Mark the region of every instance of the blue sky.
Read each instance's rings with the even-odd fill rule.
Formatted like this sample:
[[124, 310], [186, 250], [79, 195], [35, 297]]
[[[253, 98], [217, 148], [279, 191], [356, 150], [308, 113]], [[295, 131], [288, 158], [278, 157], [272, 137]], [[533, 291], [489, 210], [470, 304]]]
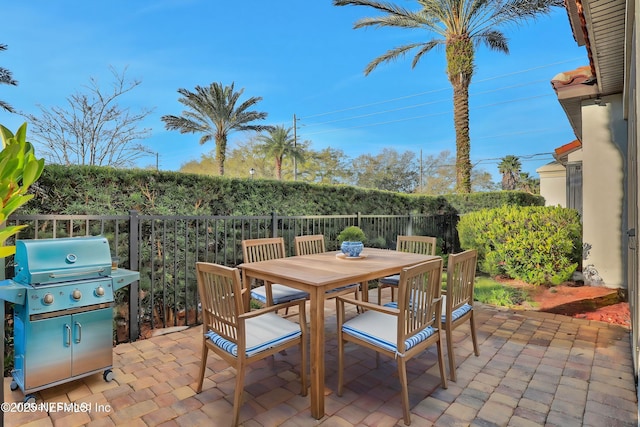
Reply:
[[[351, 29], [357, 19], [375, 14], [372, 9], [360, 7], [334, 7], [329, 0], [222, 1], [218, 0], [114, 0], [107, 2], [30, 0], [4, 3], [0, 42], [9, 46], [0, 56], [0, 65], [12, 71], [19, 86], [0, 85], [0, 98], [22, 112], [38, 114], [38, 104], [49, 107], [66, 105], [66, 98], [82, 88], [93, 76], [105, 90], [113, 82], [109, 66], [127, 70], [127, 77], [142, 80], [142, 84], [120, 100], [123, 107], [155, 109], [143, 125], [152, 129], [152, 135], [142, 142], [159, 154], [160, 170], [178, 170], [181, 165], [213, 150], [213, 145], [199, 145], [199, 135], [187, 135], [165, 130], [161, 115], [181, 113], [177, 90], [219, 82], [246, 89], [243, 95], [263, 97], [257, 108], [268, 113], [268, 124], [292, 126], [294, 113], [298, 119], [298, 137], [310, 141], [312, 149], [339, 148], [352, 158], [364, 153], [376, 154], [386, 147], [434, 156], [446, 149], [455, 154], [451, 88], [445, 73], [444, 51], [432, 51], [424, 57], [415, 69], [411, 69], [411, 56], [390, 64], [383, 64], [366, 77], [363, 71], [368, 62], [393, 47], [428, 38], [420, 32], [389, 29]], [[522, 157], [523, 170], [535, 174], [535, 169], [552, 160], [549, 151], [576, 139], [549, 83], [557, 73], [588, 64], [585, 48], [575, 44], [564, 8], [523, 26], [501, 28], [509, 39], [510, 55], [494, 52], [481, 45], [477, 51], [476, 70], [470, 89], [471, 162], [498, 178], [497, 159], [510, 154]], [[0, 111], [0, 122], [14, 131], [25, 119]], [[230, 147], [250, 136], [235, 132], [230, 139]], [[156, 165], [154, 156], [140, 161], [139, 166]], [[414, 0], [395, 0], [397, 4], [412, 8]]]

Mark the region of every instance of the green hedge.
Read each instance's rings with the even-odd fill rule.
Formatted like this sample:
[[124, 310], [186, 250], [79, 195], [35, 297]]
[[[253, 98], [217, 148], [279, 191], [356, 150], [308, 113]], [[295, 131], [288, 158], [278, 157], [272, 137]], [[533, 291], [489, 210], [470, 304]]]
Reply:
[[399, 215], [411, 213], [464, 213], [482, 208], [498, 207], [505, 204], [536, 205], [543, 203], [542, 197], [516, 192], [479, 193], [468, 195], [429, 196], [397, 193], [359, 188], [342, 185], [335, 186], [261, 179], [242, 179], [137, 169], [126, 170], [102, 167], [47, 165], [41, 177], [32, 190], [37, 196], [18, 213], [27, 214], [125, 214], [134, 209], [144, 214], [173, 215], [264, 215], [276, 212], [282, 215], [339, 215], [360, 213], [373, 215], [380, 214]]
[[541, 284], [545, 283], [558, 284], [569, 279], [580, 263], [582, 251], [581, 237], [582, 232], [579, 214], [575, 210], [557, 207], [527, 207], [505, 206], [500, 208], [480, 210], [463, 216], [457, 226], [461, 247], [465, 249], [478, 249], [478, 269], [491, 275], [503, 275], [532, 284]]

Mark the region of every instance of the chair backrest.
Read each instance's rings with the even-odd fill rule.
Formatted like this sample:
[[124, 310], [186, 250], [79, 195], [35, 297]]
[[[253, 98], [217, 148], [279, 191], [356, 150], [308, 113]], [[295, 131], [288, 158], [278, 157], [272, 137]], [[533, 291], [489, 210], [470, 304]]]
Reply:
[[202, 306], [203, 320], [203, 326], [205, 331], [211, 330], [228, 340], [237, 343], [238, 339], [238, 315], [244, 313], [242, 302], [242, 294], [240, 274], [238, 269], [210, 263], [196, 262], [198, 292]]
[[307, 235], [305, 236], [295, 236], [294, 239], [295, 247], [295, 251], [296, 255], [307, 255], [321, 253], [326, 252], [325, 245], [324, 235]]
[[439, 258], [401, 270], [398, 288], [398, 308], [399, 312], [398, 323], [398, 351], [403, 354], [406, 339], [415, 335], [430, 326], [439, 327], [441, 304], [441, 283], [443, 260]]
[[451, 254], [448, 256], [447, 275], [447, 306], [451, 305], [451, 311], [455, 310], [466, 303], [472, 305], [473, 301], [474, 284], [475, 278], [477, 259], [477, 250], [468, 250], [457, 254]]
[[267, 238], [243, 240], [242, 243], [243, 258], [245, 263], [250, 263], [286, 257], [284, 240], [281, 236], [276, 238]]
[[436, 255], [437, 238], [428, 236], [397, 236], [397, 245], [396, 250], [400, 251], [426, 255]]

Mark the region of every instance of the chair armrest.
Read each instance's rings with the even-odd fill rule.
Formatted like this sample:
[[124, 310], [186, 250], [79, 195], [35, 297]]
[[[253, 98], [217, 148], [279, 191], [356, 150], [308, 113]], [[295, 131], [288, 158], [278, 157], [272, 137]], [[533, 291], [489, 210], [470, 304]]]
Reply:
[[296, 300], [285, 303], [265, 307], [250, 311], [242, 314], [237, 317], [240, 319], [246, 319], [262, 315], [263, 314], [298, 305], [302, 313], [305, 309], [305, 299]]
[[392, 315], [398, 315], [399, 311], [398, 309], [390, 307], [386, 307], [382, 306], [372, 303], [362, 301], [351, 298], [346, 298], [341, 296], [336, 298], [337, 299], [342, 301], [348, 303], [367, 309], [373, 310]]

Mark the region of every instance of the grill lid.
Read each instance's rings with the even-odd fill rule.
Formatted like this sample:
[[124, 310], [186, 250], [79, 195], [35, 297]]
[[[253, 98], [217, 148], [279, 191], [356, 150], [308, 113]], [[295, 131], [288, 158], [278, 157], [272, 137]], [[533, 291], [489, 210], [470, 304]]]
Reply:
[[14, 281], [23, 284], [38, 285], [51, 284], [70, 281], [103, 277], [109, 277], [111, 273], [111, 257], [109, 245], [107, 239], [101, 236], [94, 237], [81, 237], [50, 239], [22, 240], [16, 240], [15, 269]]

